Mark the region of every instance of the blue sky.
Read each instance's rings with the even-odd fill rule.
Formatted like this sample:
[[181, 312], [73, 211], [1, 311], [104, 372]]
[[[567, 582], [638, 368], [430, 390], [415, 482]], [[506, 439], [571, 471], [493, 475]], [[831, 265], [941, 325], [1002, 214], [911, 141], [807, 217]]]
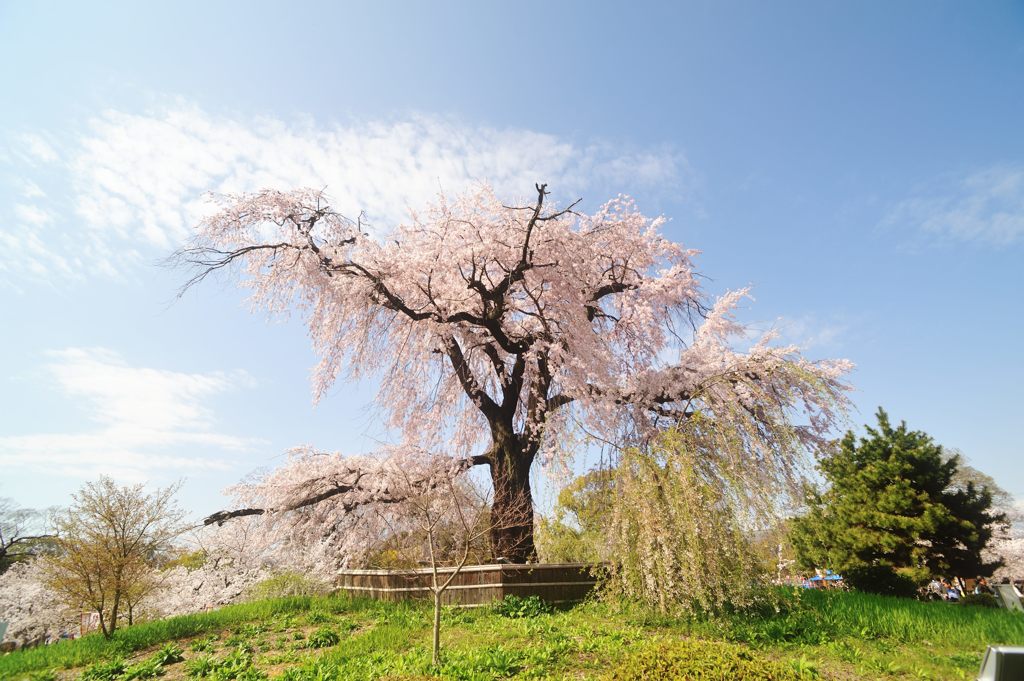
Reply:
[[436, 192], [487, 179], [509, 197], [528, 195], [534, 181], [546, 181], [563, 202], [582, 196], [591, 209], [618, 192], [635, 195], [646, 213], [669, 215], [668, 236], [704, 252], [698, 261], [713, 294], [751, 284], [756, 299], [742, 314], [761, 329], [774, 326], [813, 357], [846, 357], [856, 362], [853, 425], [869, 420], [878, 405], [962, 452], [1014, 494], [1024, 496], [1021, 446], [1024, 213], [1024, 3], [731, 3], [410, 3], [29, 3], [0, 1], [0, 469], [0, 494], [34, 507], [65, 503], [71, 490], [100, 473], [163, 484], [184, 476], [183, 503], [201, 514], [223, 505], [219, 490], [256, 468], [278, 464], [285, 449], [298, 443], [357, 453], [388, 437], [372, 413], [373, 384], [339, 385], [315, 408], [308, 378], [314, 359], [301, 324], [250, 314], [242, 293], [229, 282], [208, 283], [175, 301], [184, 274], [158, 265], [190, 232], [205, 192], [325, 184], [343, 212], [365, 209], [378, 224], [389, 225]]

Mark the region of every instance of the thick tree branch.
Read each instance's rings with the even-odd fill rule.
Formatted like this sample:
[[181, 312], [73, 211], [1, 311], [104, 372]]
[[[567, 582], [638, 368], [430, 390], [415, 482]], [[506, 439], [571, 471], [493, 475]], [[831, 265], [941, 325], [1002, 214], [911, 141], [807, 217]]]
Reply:
[[489, 421], [498, 418], [499, 408], [492, 398], [482, 389], [472, 373], [471, 368], [465, 358], [461, 348], [456, 340], [449, 337], [446, 341], [446, 351], [458, 379], [468, 397], [480, 410]]
[[[305, 497], [281, 507], [265, 508], [245, 508], [233, 510], [224, 510], [216, 512], [203, 519], [203, 526], [215, 524], [220, 525], [227, 521], [235, 518], [293, 511], [320, 503], [334, 497], [359, 490], [358, 482], [361, 476], [357, 476], [355, 483], [335, 484], [328, 489]], [[343, 504], [343, 512], [349, 512], [362, 505], [377, 503], [396, 503], [403, 501], [406, 497], [382, 495], [366, 501], [353, 501]], [[491, 459], [487, 454], [471, 456], [459, 461], [466, 469], [480, 465], [487, 465], [491, 464]]]

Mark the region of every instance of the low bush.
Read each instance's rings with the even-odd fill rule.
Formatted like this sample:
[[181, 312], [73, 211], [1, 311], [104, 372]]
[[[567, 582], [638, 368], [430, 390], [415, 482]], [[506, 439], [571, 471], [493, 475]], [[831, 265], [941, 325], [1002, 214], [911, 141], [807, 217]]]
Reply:
[[532, 595], [525, 598], [510, 594], [494, 605], [494, 611], [501, 616], [515, 619], [524, 618], [531, 618], [551, 612], [551, 606], [538, 596]]
[[676, 681], [728, 680], [733, 681], [795, 681], [817, 677], [813, 666], [804, 663], [788, 665], [753, 652], [738, 645], [711, 641], [688, 639], [679, 641], [648, 644], [632, 655], [605, 677], [609, 681], [635, 681], [653, 679]]

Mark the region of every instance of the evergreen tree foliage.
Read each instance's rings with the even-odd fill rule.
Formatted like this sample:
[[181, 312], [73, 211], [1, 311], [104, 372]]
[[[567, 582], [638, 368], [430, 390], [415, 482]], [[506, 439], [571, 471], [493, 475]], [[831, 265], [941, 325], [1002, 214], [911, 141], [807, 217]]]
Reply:
[[983, 559], [982, 551], [1005, 516], [993, 508], [992, 490], [960, 475], [960, 456], [948, 454], [924, 432], [910, 430], [904, 421], [894, 428], [885, 411], [879, 408], [876, 427], [868, 427], [866, 436], [859, 438], [848, 431], [835, 453], [822, 459], [819, 468], [829, 486], [826, 491], [810, 488], [806, 497], [808, 512], [792, 522], [791, 538], [802, 567], [827, 567], [842, 571], [887, 568], [920, 581], [930, 575], [989, 576], [1000, 564]]

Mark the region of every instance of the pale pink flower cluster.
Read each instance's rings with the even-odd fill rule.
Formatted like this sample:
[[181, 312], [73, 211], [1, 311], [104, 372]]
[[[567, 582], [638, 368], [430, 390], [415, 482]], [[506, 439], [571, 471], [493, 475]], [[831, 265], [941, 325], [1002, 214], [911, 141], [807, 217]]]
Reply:
[[[370, 236], [364, 226], [331, 212], [325, 195], [310, 189], [227, 197], [225, 208], [201, 225], [200, 243], [227, 253], [245, 250], [244, 270], [256, 304], [283, 315], [298, 310], [305, 316], [320, 362], [314, 374], [314, 393], [317, 398], [343, 373], [350, 379], [372, 374], [382, 379], [377, 402], [388, 422], [410, 446], [466, 457], [486, 447], [492, 437], [473, 390], [500, 403], [504, 380], [524, 359], [522, 393], [516, 407], [516, 430], [543, 431], [547, 449], [557, 449], [569, 420], [547, 413], [565, 408], [590, 431], [609, 438], [649, 428], [659, 417], [696, 409], [726, 418], [739, 408], [750, 412], [765, 397], [776, 407], [805, 411], [802, 433], [811, 445], [834, 423], [836, 406], [843, 404], [841, 376], [851, 367], [847, 362], [808, 362], [792, 347], [772, 347], [768, 336], [744, 353], [732, 346], [746, 331], [731, 315], [746, 291], [728, 293], [708, 309], [691, 263], [695, 252], [667, 240], [659, 232], [664, 220], [646, 218], [629, 198], [616, 197], [591, 216], [565, 212], [538, 223], [525, 246], [532, 206], [508, 207], [485, 186], [452, 200], [442, 195], [437, 203], [389, 233]], [[526, 257], [531, 264], [508, 287], [499, 310], [488, 306], [473, 287], [498, 285]], [[468, 366], [469, 383], [451, 367], [449, 348], [454, 341]], [[664, 361], [676, 350], [678, 361]]]
[[1006, 578], [1013, 580], [1024, 580], [1024, 525], [1015, 523], [1009, 527], [996, 532], [985, 551], [984, 556], [985, 560], [1001, 559], [1004, 564], [993, 574], [993, 579], [997, 581]]
[[148, 618], [160, 618], [210, 610], [242, 600], [254, 586], [271, 576], [271, 572], [265, 569], [241, 566], [225, 562], [209, 561], [201, 567], [191, 570], [179, 566], [163, 572], [159, 575], [161, 586], [145, 603], [144, 615]]
[[0, 576], [0, 621], [6, 621], [9, 625], [3, 641], [22, 645], [56, 639], [63, 634], [77, 633], [79, 623], [75, 613], [68, 612], [53, 592], [44, 585], [40, 561], [35, 559], [15, 564]]

